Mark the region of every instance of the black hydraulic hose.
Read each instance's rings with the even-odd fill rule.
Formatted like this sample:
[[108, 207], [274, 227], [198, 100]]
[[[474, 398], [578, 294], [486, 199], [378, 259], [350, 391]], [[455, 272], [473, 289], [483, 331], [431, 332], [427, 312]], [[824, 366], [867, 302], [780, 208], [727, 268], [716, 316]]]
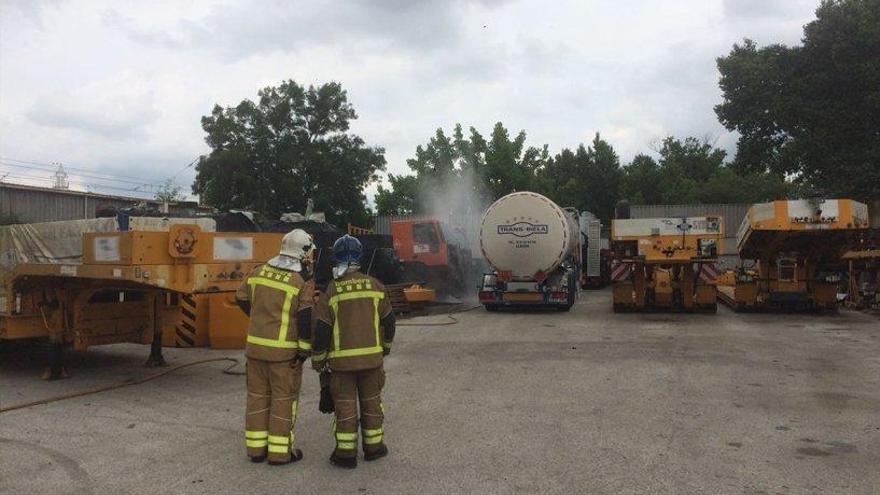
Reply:
[[246, 374], [242, 372], [230, 371], [241, 363], [238, 359], [226, 357], [199, 360], [175, 366], [144, 378], [136, 379], [130, 379], [108, 385], [101, 386], [76, 392], [51, 397], [30, 402], [0, 408], [0, 413], [12, 411], [69, 399], [77, 398], [102, 392], [145, 383], [159, 378], [184, 368], [212, 362], [230, 361], [233, 364], [222, 370], [222, 373], [232, 375], [242, 375]]
[[396, 327], [405, 326], [425, 326], [429, 327], [438, 326], [447, 326], [459, 323], [459, 320], [452, 315], [471, 311], [482, 306], [483, 305], [475, 305], [470, 307], [452, 311], [444, 315], [451, 321], [440, 322], [412, 323], [402, 322], [397, 322]]

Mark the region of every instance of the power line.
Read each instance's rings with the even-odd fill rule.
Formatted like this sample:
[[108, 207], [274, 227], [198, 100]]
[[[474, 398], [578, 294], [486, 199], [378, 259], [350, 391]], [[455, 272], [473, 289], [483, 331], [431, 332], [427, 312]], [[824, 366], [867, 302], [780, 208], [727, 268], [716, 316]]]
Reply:
[[173, 181], [173, 180], [177, 178], [177, 176], [178, 176], [186, 170], [194, 165], [201, 157], [202, 156], [198, 156], [195, 158], [185, 166], [172, 176], [168, 179]]
[[[147, 194], [153, 194], [152, 192], [144, 191], [137, 191], [130, 188], [118, 187], [102, 184], [96, 184], [72, 181], [68, 184], [86, 189], [86, 192], [96, 192], [99, 190], [111, 190], [122, 191], [130, 194], [134, 193]], [[54, 183], [54, 179], [49, 177], [30, 176], [12, 173], [10, 172], [0, 171], [2, 178], [12, 178], [20, 180], [24, 180], [50, 186]]]
[[[138, 181], [118, 178], [108, 174], [101, 174], [89, 172], [76, 172], [71, 175], [97, 180], [129, 184], [140, 186], [145, 184], [162, 185], [162, 183], [157, 181], [147, 180]], [[10, 162], [5, 159], [0, 159], [0, 164], [8, 167], [12, 167], [29, 170], [36, 170], [49, 172], [53, 172], [57, 171], [57, 167], [44, 167], [36, 165], [24, 165]], [[75, 170], [69, 167], [65, 167], [66, 170]]]
[[[93, 170], [81, 168], [73, 167], [65, 165], [65, 168], [68, 170], [91, 174], [97, 174], [117, 178], [133, 180], [139, 183], [148, 182], [155, 182], [155, 179], [148, 179], [141, 177], [130, 176], [118, 174], [109, 174], [97, 172]], [[52, 163], [39, 162], [35, 161], [23, 160], [7, 157], [0, 157], [0, 160], [2, 160], [36, 166], [47, 167], [51, 167], [54, 172], [56, 165]]]
[[[106, 182], [115, 185], [89, 183], [85, 182], [72, 182], [88, 189], [107, 189], [146, 194], [154, 194], [169, 183], [176, 185], [176, 178], [199, 161], [202, 156], [197, 156], [165, 181], [125, 175], [103, 173], [81, 168], [65, 166], [65, 169], [70, 171], [74, 177]], [[7, 157], [0, 157], [0, 165], [21, 169], [56, 173], [58, 164], [41, 162]], [[44, 180], [38, 177], [17, 175], [18, 177], [33, 180]], [[118, 185], [126, 185], [134, 187], [122, 187]]]

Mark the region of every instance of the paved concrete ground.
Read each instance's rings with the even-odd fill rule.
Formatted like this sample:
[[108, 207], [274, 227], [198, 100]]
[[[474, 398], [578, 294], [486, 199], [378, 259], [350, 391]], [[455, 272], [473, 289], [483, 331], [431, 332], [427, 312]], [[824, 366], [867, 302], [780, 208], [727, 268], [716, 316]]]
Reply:
[[[377, 463], [361, 463], [356, 471], [340, 471], [326, 462], [333, 445], [329, 417], [317, 413], [317, 376], [307, 373], [297, 429], [306, 457], [300, 464], [276, 468], [247, 462], [242, 443], [244, 378], [221, 374], [223, 362], [188, 368], [150, 383], [0, 415], [0, 493], [512, 493], [842, 493], [878, 493], [880, 475], [880, 319], [848, 311], [835, 316], [734, 314], [722, 307], [718, 315], [613, 315], [607, 291], [587, 294], [570, 313], [488, 313], [478, 310], [460, 315], [461, 323], [450, 327], [402, 327], [388, 366], [386, 437], [393, 455]], [[31, 356], [0, 354], [0, 400], [6, 405], [152, 373], [140, 367], [148, 349], [138, 346], [109, 346], [71, 357], [72, 379], [49, 383], [38, 381], [40, 367]], [[169, 349], [165, 353], [171, 365], [212, 356], [240, 356], [235, 352]], [[435, 316], [409, 321], [422, 322], [443, 320]]]

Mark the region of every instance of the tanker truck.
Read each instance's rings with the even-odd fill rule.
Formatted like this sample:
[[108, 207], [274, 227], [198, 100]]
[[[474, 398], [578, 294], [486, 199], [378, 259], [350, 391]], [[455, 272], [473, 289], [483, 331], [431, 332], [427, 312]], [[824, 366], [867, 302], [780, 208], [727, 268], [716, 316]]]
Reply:
[[581, 237], [578, 212], [571, 208], [562, 208], [544, 196], [531, 192], [515, 192], [499, 199], [489, 207], [482, 219], [480, 231], [480, 245], [482, 252], [492, 271], [483, 275], [478, 298], [488, 311], [494, 311], [502, 307], [554, 307], [564, 311], [569, 310], [575, 302], [581, 265]]

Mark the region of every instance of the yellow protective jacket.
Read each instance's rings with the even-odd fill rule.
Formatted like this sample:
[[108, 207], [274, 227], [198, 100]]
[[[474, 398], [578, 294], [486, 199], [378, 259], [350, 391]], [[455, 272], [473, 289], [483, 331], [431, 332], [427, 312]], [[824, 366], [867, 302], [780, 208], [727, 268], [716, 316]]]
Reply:
[[236, 293], [237, 302], [244, 308], [249, 308], [250, 320], [247, 331], [246, 357], [272, 362], [293, 360], [298, 352], [308, 352], [311, 348], [311, 311], [313, 304], [314, 282], [306, 282], [299, 273], [275, 268], [265, 263], [254, 268], [244, 280]]
[[383, 363], [383, 355], [389, 352], [395, 331], [395, 326], [392, 308], [383, 285], [376, 279], [358, 272], [351, 272], [329, 283], [326, 291], [319, 296], [314, 312], [316, 322], [313, 343], [313, 364], [319, 368], [325, 361], [333, 371], [353, 371], [379, 368]]

